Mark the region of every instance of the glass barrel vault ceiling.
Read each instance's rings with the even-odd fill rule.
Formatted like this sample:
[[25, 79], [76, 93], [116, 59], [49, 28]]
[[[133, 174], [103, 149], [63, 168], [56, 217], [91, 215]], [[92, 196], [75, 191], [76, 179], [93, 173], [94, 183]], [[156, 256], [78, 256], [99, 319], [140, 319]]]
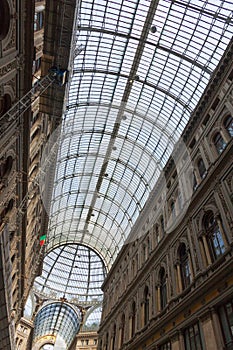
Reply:
[[[40, 285], [47, 283], [48, 263], [52, 269], [58, 258], [57, 253], [63, 255], [65, 251], [64, 244], [69, 244], [70, 251], [74, 243], [90, 248], [102, 258], [107, 271], [111, 266], [143, 207], [176, 142], [181, 134], [232, 36], [232, 1], [184, 0], [180, 1], [162, 0], [158, 1], [138, 0], [80, 0], [78, 8], [75, 29], [75, 45], [69, 87], [63, 119], [51, 209], [47, 247], [48, 256], [45, 260]], [[82, 285], [82, 276], [76, 273], [76, 281]], [[71, 263], [67, 276], [74, 271]], [[58, 274], [52, 270], [53, 277], [56, 281]], [[64, 286], [64, 294], [68, 288]], [[97, 282], [96, 289], [100, 288]], [[86, 288], [87, 295], [90, 289]]]

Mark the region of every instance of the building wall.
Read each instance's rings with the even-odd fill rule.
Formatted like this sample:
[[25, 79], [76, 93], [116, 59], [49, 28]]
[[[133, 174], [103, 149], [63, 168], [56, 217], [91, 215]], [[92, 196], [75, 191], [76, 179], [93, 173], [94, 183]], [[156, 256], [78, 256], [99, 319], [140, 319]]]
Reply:
[[[31, 85], [31, 77], [32, 37], [30, 33], [25, 36], [32, 23], [32, 9], [31, 2], [27, 0], [18, 1], [16, 0], [2, 0], [0, 6], [0, 114], [0, 225], [1, 247], [1, 263], [3, 267], [8, 266], [7, 273], [3, 271], [1, 282], [1, 308], [0, 337], [2, 341], [1, 346], [8, 349], [13, 345], [14, 341], [12, 332], [9, 332], [9, 328], [17, 322], [22, 315], [25, 272], [25, 255], [24, 253], [26, 244], [25, 237], [26, 218], [24, 214], [19, 213], [17, 209], [22, 201], [26, 193], [27, 183], [27, 171], [28, 149], [27, 138], [29, 113], [27, 111], [20, 120], [4, 118], [5, 113], [10, 109], [13, 104], [23, 96]], [[6, 260], [8, 256], [6, 249], [9, 245], [9, 264]], [[5, 324], [8, 326], [3, 330]]]
[[[23, 319], [18, 326], [15, 338], [10, 330], [9, 323], [14, 330], [23, 314], [24, 306], [35, 277], [40, 274], [42, 264], [43, 250], [39, 243], [39, 235], [46, 234], [48, 218], [41, 195], [40, 178], [40, 161], [49, 136], [57, 126], [51, 117], [44, 113], [40, 113], [40, 98], [38, 97], [20, 119], [15, 118], [10, 121], [8, 117], [3, 118], [6, 112], [36, 84], [41, 75], [41, 65], [44, 41], [44, 19], [45, 1], [15, 0], [2, 0], [0, 6], [0, 129], [1, 133], [0, 144], [0, 236], [5, 238], [1, 242], [1, 254], [2, 266], [8, 266], [7, 272], [0, 269], [1, 277], [0, 291], [1, 295], [1, 313], [0, 340], [6, 338], [6, 343], [2, 344], [4, 348], [25, 349], [25, 333], [19, 332]], [[9, 245], [9, 254], [5, 251]]]
[[97, 350], [98, 336], [97, 331], [83, 331], [81, 330], [77, 335], [70, 347], [69, 350]]
[[233, 127], [232, 121], [233, 113], [233, 72], [232, 53], [233, 47], [231, 43], [183, 134], [185, 145], [180, 143], [167, 164], [144, 209], [138, 219], [128, 240], [114, 264], [103, 286], [104, 300], [102, 319], [99, 331], [98, 350], [130, 349], [137, 350], [148, 349], [172, 350], [195, 349], [217, 350], [222, 349], [233, 349], [233, 336], [232, 332], [233, 320], [233, 279], [232, 275], [233, 263], [232, 259], [233, 249], [233, 179], [232, 175]]

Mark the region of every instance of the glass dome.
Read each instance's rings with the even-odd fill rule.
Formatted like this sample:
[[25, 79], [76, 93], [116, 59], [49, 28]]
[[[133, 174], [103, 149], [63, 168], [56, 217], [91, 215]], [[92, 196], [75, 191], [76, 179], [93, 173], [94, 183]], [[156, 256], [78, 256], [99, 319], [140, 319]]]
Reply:
[[53, 335], [57, 338], [62, 339], [66, 345], [68, 347], [74, 338], [79, 329], [82, 318], [80, 311], [63, 302], [52, 302], [48, 303], [41, 308], [35, 317], [33, 339], [35, 340], [46, 335]]
[[34, 284], [34, 291], [42, 296], [58, 299], [61, 298], [65, 299], [76, 304], [85, 304], [102, 301], [102, 295], [101, 286], [104, 280], [106, 274], [106, 270], [103, 262], [99, 256], [90, 248], [77, 244], [61, 245], [54, 249], [47, 254], [44, 259], [42, 272], [41, 276], [37, 277]]

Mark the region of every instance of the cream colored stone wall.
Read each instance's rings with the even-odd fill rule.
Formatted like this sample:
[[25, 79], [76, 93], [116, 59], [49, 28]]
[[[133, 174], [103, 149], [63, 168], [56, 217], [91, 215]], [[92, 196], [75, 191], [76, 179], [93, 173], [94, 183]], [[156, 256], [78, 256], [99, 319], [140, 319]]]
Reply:
[[[232, 298], [233, 286], [232, 270], [233, 216], [233, 197], [232, 164], [233, 137], [225, 125], [226, 118], [233, 115], [233, 66], [232, 62], [233, 42], [223, 59], [218, 72], [217, 70], [183, 135], [186, 146], [185, 152], [181, 151], [166, 166], [164, 171], [166, 180], [166, 194], [164, 198], [163, 183], [160, 179], [135, 225], [127, 244], [120, 253], [103, 286], [104, 294], [103, 316], [99, 332], [98, 350], [130, 349], [135, 350], [169, 349], [176, 350], [185, 350], [185, 341], [193, 331], [198, 332], [207, 349], [222, 349], [224, 341], [217, 308]], [[207, 212], [211, 214], [218, 230], [219, 248], [213, 248], [213, 242], [204, 228]], [[218, 152], [213, 140], [218, 131], [224, 142], [224, 151]], [[181, 247], [185, 247], [186, 271], [188, 280], [184, 280], [184, 268], [181, 259]], [[197, 177], [195, 187], [192, 182], [193, 174]], [[191, 160], [191, 166], [187, 166], [188, 162], [187, 153]], [[204, 166], [204, 172], [200, 167], [200, 159]], [[187, 170], [184, 177], [182, 173], [183, 169]], [[208, 309], [209, 317], [204, 318]], [[185, 216], [181, 213], [185, 207]], [[216, 328], [219, 333], [216, 338]], [[190, 191], [192, 196], [188, 198]]]

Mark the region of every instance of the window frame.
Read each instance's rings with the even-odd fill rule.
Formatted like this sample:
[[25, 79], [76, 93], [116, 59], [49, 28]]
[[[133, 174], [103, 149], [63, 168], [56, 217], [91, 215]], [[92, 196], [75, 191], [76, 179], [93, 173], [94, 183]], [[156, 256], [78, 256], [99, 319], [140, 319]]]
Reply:
[[[231, 349], [233, 345], [233, 299], [231, 299], [223, 305], [221, 305], [218, 309], [218, 314], [220, 326], [221, 327], [224, 344], [226, 347], [226, 349]], [[231, 315], [229, 318], [229, 313], [227, 309], [228, 305], [232, 306], [231, 307]], [[230, 318], [231, 316], [231, 320]]]
[[222, 154], [222, 153], [226, 147], [227, 144], [226, 143], [223, 137], [219, 131], [217, 131], [214, 135], [212, 141], [213, 139], [213, 143], [216, 150], [218, 154], [218, 155]]
[[208, 211], [205, 215], [203, 219], [203, 224], [205, 231], [209, 250], [212, 262], [216, 261], [216, 260], [224, 254], [226, 249], [224, 242], [223, 235], [225, 233], [222, 233], [216, 219], [215, 219], [213, 211]]
[[[224, 127], [228, 133], [228, 137], [229, 135], [232, 139], [233, 135], [233, 118], [229, 113], [224, 119], [223, 126], [224, 124]], [[230, 126], [231, 124], [231, 128]]]
[[199, 322], [196, 322], [184, 329], [183, 333], [185, 350], [204, 350], [204, 343]]
[[[184, 243], [182, 243], [179, 248], [179, 253], [180, 269], [182, 285], [182, 289], [184, 290], [190, 286], [192, 280], [191, 277], [191, 272], [189, 259], [188, 252]], [[189, 272], [187, 275], [187, 271]], [[183, 249], [184, 246], [184, 251]]]
[[159, 299], [160, 307], [161, 311], [164, 310], [167, 304], [168, 299], [167, 296], [167, 283], [166, 272], [164, 268], [162, 267], [160, 270], [159, 274], [160, 286], [160, 301]]

